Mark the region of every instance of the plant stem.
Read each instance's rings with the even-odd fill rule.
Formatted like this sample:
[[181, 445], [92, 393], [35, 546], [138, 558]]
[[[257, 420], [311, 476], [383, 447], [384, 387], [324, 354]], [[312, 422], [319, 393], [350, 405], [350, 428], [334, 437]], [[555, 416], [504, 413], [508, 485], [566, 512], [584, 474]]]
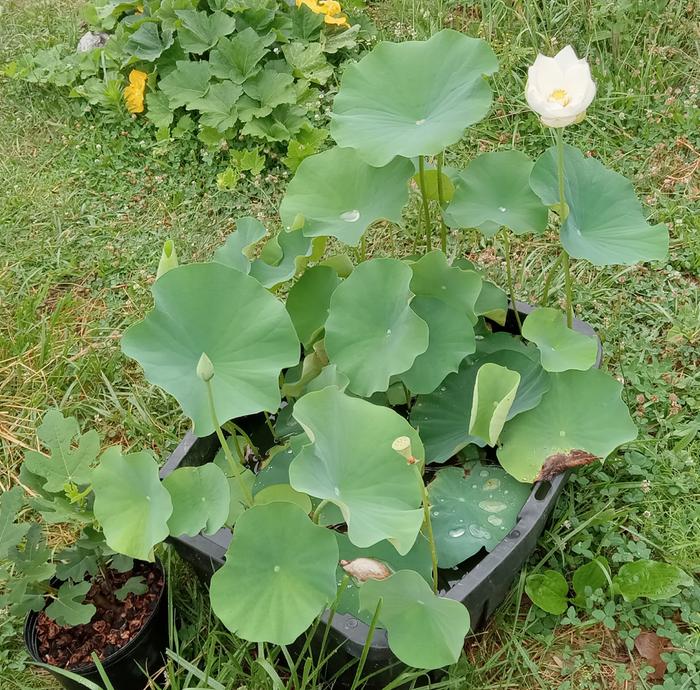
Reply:
[[382, 598], [379, 599], [369, 627], [367, 636], [360, 658], [354, 679], [350, 690], [356, 690], [357, 687], [362, 675], [373, 637], [383, 602]]
[[318, 524], [320, 517], [320, 515], [323, 509], [329, 503], [329, 499], [323, 499], [318, 505], [312, 514], [312, 522]]
[[[563, 128], [555, 128], [555, 133], [558, 157], [557, 158], [559, 195], [560, 207], [559, 216], [560, 228], [564, 221], [566, 211], [565, 188], [564, 142], [563, 139]], [[566, 250], [562, 247], [562, 256], [565, 278], [566, 311], [567, 325], [569, 328], [573, 328], [573, 309], [572, 280], [570, 268], [570, 258]]]
[[550, 287], [556, 271], [561, 263], [563, 259], [563, 255], [561, 253], [554, 262], [550, 268], [547, 274], [545, 281], [542, 297], [540, 303], [541, 306], [546, 306], [548, 300]]
[[319, 659], [319, 663], [323, 663], [324, 655], [325, 650], [329, 633], [340, 598], [350, 582], [350, 575], [346, 574], [341, 581], [341, 582], [337, 591], [336, 597], [329, 611], [329, 616], [325, 628], [323, 636], [318, 659]]
[[263, 411], [264, 416], [266, 424], [272, 436], [275, 443], [278, 439], [271, 421], [269, 413], [267, 411]]
[[426, 529], [431, 552], [433, 583], [433, 591], [437, 594], [438, 588], [438, 563], [436, 545], [431, 521], [429, 497], [423, 478], [417, 465], [415, 465], [418, 479], [421, 489], [424, 518], [424, 525]]
[[228, 444], [220, 426], [216, 413], [212, 389], [210, 381], [206, 381], [210, 413], [219, 441], [230, 467], [232, 474], [237, 480], [242, 495], [248, 506], [253, 506], [253, 498], [250, 489], [246, 486], [242, 476], [244, 467], [242, 455], [237, 440], [234, 435], [234, 444], [241, 459], [240, 465], [236, 464]]
[[425, 175], [425, 160], [424, 156], [419, 156], [419, 183], [422, 199], [422, 206], [424, 218], [424, 228], [426, 244], [426, 252], [432, 251], [431, 236], [431, 226]]
[[506, 262], [506, 273], [510, 299], [515, 316], [519, 332], [522, 333], [522, 324], [519, 313], [516, 307], [515, 288], [512, 274], [511, 259], [511, 250], [510, 239], [508, 233], [508, 229], [504, 227], [503, 232], [504, 251]]
[[[249, 435], [238, 425], [234, 421], [229, 421], [228, 424], [234, 432], [238, 434], [244, 438], [247, 444], [255, 455], [257, 456], [261, 455], [259, 450], [252, 441]], [[237, 444], [237, 453], [241, 459], [241, 464], [245, 464], [245, 460], [243, 456], [239, 446]]]
[[442, 169], [444, 161], [444, 152], [441, 152], [437, 157], [437, 187], [440, 212], [440, 226], [441, 248], [444, 254], [447, 252], [447, 228], [442, 215], [445, 203], [442, 175]]

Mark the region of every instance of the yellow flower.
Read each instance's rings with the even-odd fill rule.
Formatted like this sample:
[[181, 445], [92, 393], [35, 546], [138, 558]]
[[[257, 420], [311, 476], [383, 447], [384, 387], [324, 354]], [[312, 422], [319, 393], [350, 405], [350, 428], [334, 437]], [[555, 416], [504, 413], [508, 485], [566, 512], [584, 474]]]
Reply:
[[326, 15], [324, 19], [325, 23], [331, 25], [336, 25], [340, 26], [349, 27], [350, 25], [348, 21], [346, 16], [341, 15], [336, 17], [330, 15]]
[[148, 75], [141, 71], [134, 69], [129, 75], [129, 84], [124, 90], [123, 94], [127, 109], [131, 113], [142, 113], [144, 110], [144, 96]]
[[346, 16], [341, 14], [342, 10], [340, 3], [336, 0], [296, 0], [296, 5], [299, 9], [302, 5], [307, 7], [316, 14], [323, 14], [325, 23], [331, 25], [350, 27]]

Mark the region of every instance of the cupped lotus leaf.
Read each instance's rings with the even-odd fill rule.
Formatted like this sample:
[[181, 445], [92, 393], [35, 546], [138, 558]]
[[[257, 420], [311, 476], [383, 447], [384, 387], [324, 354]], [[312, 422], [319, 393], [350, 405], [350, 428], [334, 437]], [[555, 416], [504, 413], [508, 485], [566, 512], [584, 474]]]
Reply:
[[290, 289], [286, 303], [286, 308], [289, 313], [299, 338], [306, 350], [312, 345], [325, 325], [329, 310], [331, 296], [341, 280], [331, 267], [318, 265], [306, 270], [299, 280]]
[[224, 245], [218, 248], [214, 254], [214, 261], [229, 266], [246, 274], [250, 272], [251, 261], [254, 247], [266, 234], [266, 229], [260, 221], [252, 217], [244, 217], [237, 220], [236, 225], [236, 230], [228, 236]]
[[478, 369], [473, 394], [469, 428], [469, 434], [487, 440], [489, 445], [494, 446], [497, 441], [505, 423], [520, 383], [520, 374], [505, 367], [489, 362], [480, 365]]
[[440, 300], [457, 310], [467, 315], [472, 324], [476, 323], [475, 305], [482, 289], [482, 279], [474, 270], [465, 270], [457, 266], [450, 266], [444, 253], [437, 249], [424, 255], [418, 260], [411, 264], [412, 276], [410, 288], [415, 295], [425, 297], [432, 297]]
[[252, 27], [248, 27], [238, 32], [231, 38], [221, 38], [210, 54], [209, 60], [211, 67], [212, 75], [222, 79], [229, 79], [238, 84], [242, 84], [248, 79], [256, 75], [261, 69], [260, 61], [269, 52], [268, 48], [275, 40], [275, 34], [271, 32], [261, 36]]
[[509, 304], [508, 296], [503, 290], [490, 281], [483, 280], [480, 293], [475, 305], [475, 312], [477, 316], [483, 316], [503, 326], [506, 321]]
[[338, 388], [341, 392], [345, 391], [349, 383], [349, 378], [337, 370], [337, 366], [333, 364], [328, 364], [321, 372], [318, 376], [308, 383], [306, 387], [306, 392], [311, 392], [321, 390], [326, 387], [331, 386]]
[[[560, 236], [563, 247], [574, 258], [585, 259], [598, 266], [622, 264], [629, 265], [643, 261], [664, 260], [668, 253], [669, 239], [668, 228], [662, 224], [652, 226], [647, 223], [640, 203], [636, 196], [631, 182], [621, 175], [607, 168], [595, 158], [587, 158], [576, 148], [566, 145], [564, 158], [565, 174], [565, 197], [569, 212], [561, 227]], [[539, 158], [533, 169], [530, 180], [532, 188], [546, 205], [559, 205], [557, 150], [553, 146]]]
[[[354, 545], [345, 534], [335, 532], [338, 544], [340, 561], [352, 561], [359, 558], [371, 559], [385, 566], [391, 572], [396, 572], [402, 570], [409, 570], [417, 572], [432, 587], [432, 563], [430, 546], [428, 541], [423, 535], [419, 535], [412, 549], [404, 556], [399, 555], [393, 545], [387, 541], [379, 542], [371, 547], [365, 548], [360, 548]], [[357, 578], [351, 577], [345, 589], [340, 596], [336, 608], [337, 613], [344, 614], [349, 614], [369, 624], [374, 611], [360, 611], [359, 602], [359, 594], [362, 584]], [[338, 564], [337, 573], [337, 581], [339, 586], [347, 572]]]
[[174, 110], [182, 106], [187, 106], [203, 97], [209, 89], [210, 75], [209, 63], [205, 61], [195, 61], [179, 60], [176, 64], [176, 68], [159, 81], [159, 88], [167, 96], [169, 107]]
[[163, 484], [170, 494], [174, 510], [168, 521], [171, 536], [179, 536], [185, 534], [192, 537], [201, 532], [212, 534], [219, 530], [226, 522], [229, 514], [230, 494], [224, 471], [214, 463], [208, 463], [198, 467], [179, 467], [163, 480]]
[[447, 461], [463, 448], [472, 443], [483, 446], [486, 440], [469, 435], [470, 416], [474, 389], [478, 367], [474, 365], [472, 360], [466, 358], [457, 372], [447, 376], [439, 387], [431, 394], [418, 396], [411, 410], [410, 419], [412, 426], [416, 428], [425, 447], [426, 459], [428, 463], [442, 463]]
[[119, 446], [112, 446], [102, 454], [99, 465], [93, 472], [92, 485], [94, 493], [94, 515], [103, 530], [106, 544], [116, 552], [140, 560], [153, 561], [153, 547], [165, 540], [169, 535], [168, 521], [173, 511], [172, 500], [167, 490], [160, 482], [158, 464], [153, 456], [147, 451], [123, 455]]
[[597, 459], [605, 459], [617, 446], [636, 439], [637, 429], [621, 396], [622, 384], [608, 374], [597, 369], [583, 371], [572, 370], [550, 375], [550, 388], [537, 407], [521, 414], [506, 423], [500, 437], [501, 446], [498, 451], [498, 459], [506, 471], [520, 481], [529, 482], [549, 479], [569, 468], [587, 464]]
[[317, 251], [314, 242], [318, 241], [323, 242], [325, 238], [319, 238], [313, 241], [303, 235], [302, 230], [281, 231], [274, 237], [269, 240], [263, 251], [272, 247], [278, 254], [275, 264], [265, 261], [264, 255], [252, 262], [250, 274], [260, 282], [265, 288], [274, 288], [292, 278], [302, 269], [309, 257]]
[[472, 160], [458, 178], [454, 195], [444, 214], [445, 221], [449, 227], [464, 228], [478, 228], [489, 238], [501, 227], [505, 226], [517, 234], [530, 232], [540, 234], [547, 228], [548, 209], [530, 187], [530, 175], [534, 164], [526, 155], [518, 151], [500, 151], [482, 154]]
[[642, 560], [623, 564], [613, 580], [613, 584], [627, 602], [641, 598], [645, 598], [653, 601], [669, 599], [677, 595], [682, 587], [694, 587], [694, 579], [676, 565], [650, 560]]
[[567, 327], [565, 315], [558, 309], [540, 307], [527, 316], [523, 324], [522, 335], [528, 340], [536, 344], [541, 354], [542, 367], [547, 371], [554, 372], [560, 372], [572, 369], [581, 370], [588, 370], [595, 364], [598, 353], [598, 343], [595, 337], [584, 334]]
[[422, 523], [420, 478], [416, 467], [408, 464], [405, 458], [392, 449], [392, 443], [400, 436], [410, 437], [412, 455], [418, 460], [423, 460], [423, 446], [416, 432], [405, 419], [389, 408], [377, 406], [362, 399], [349, 397], [333, 386], [306, 395], [295, 403], [294, 417], [302, 426], [312, 442], [301, 450], [290, 466], [290, 483], [296, 490], [336, 504], [348, 525], [348, 537], [358, 547], [369, 547], [383, 540], [389, 540], [400, 554], [405, 555], [413, 547]]
[[531, 485], [518, 482], [498, 466], [473, 462], [461, 467], [448, 467], [439, 470], [428, 487], [431, 509], [431, 522], [436, 544], [439, 568], [450, 568], [463, 562], [483, 548], [490, 552], [516, 524], [519, 513], [529, 496], [532, 489]]
[[178, 31], [178, 39], [181, 46], [188, 52], [200, 55], [215, 46], [219, 39], [233, 32], [236, 24], [235, 18], [223, 12], [217, 11], [212, 13], [186, 9], [188, 10], [176, 10], [175, 14], [181, 22]]
[[363, 610], [374, 613], [380, 601], [379, 622], [387, 631], [389, 645], [393, 653], [404, 663], [414, 668], [434, 669], [456, 663], [461, 653], [465, 638], [470, 629], [470, 618], [467, 609], [460, 602], [435, 595], [430, 586], [419, 574], [411, 570], [402, 570], [383, 580], [367, 580], [360, 589], [360, 605]]
[[338, 561], [338, 546], [332, 532], [313, 523], [301, 508], [291, 503], [276, 502], [251, 508], [238, 518], [224, 564], [212, 577], [210, 595], [212, 609], [228, 630], [246, 640], [284, 645], [289, 644], [302, 634], [336, 594], [336, 568]]
[[181, 265], [161, 277], [152, 287], [156, 307], [144, 319], [128, 328], [122, 339], [122, 350], [141, 364], [149, 381], [163, 388], [177, 399], [183, 410], [193, 421], [195, 433], [202, 438], [214, 432], [206, 385], [196, 374], [197, 365], [204, 352], [212, 361], [215, 373], [210, 382], [218, 419], [222, 421], [266, 410], [275, 411], [280, 405], [279, 377], [281, 370], [299, 362], [299, 344], [291, 321], [283, 305], [253, 278], [219, 263]]
[[301, 365], [287, 371], [285, 375], [285, 381], [281, 388], [282, 395], [287, 399], [298, 398], [303, 394], [308, 383], [315, 378], [321, 373], [323, 366], [323, 361], [317, 352], [313, 351], [305, 356]]
[[304, 219], [303, 231], [306, 236], [333, 236], [348, 245], [356, 246], [369, 226], [377, 220], [389, 220], [395, 223], [401, 223], [402, 211], [408, 200], [408, 181], [413, 173], [413, 165], [409, 160], [398, 158], [381, 167], [372, 167], [362, 160], [353, 149], [336, 147], [306, 158], [300, 165], [288, 187], [280, 208], [280, 215], [285, 226], [293, 226], [298, 216]]
[[373, 259], [362, 263], [335, 289], [330, 302], [330, 311], [325, 328], [325, 343], [330, 362], [350, 379], [349, 389], [358, 395], [368, 396], [377, 391], [387, 391], [391, 376], [409, 370], [417, 357], [429, 348], [429, 326], [409, 307], [413, 294], [408, 287], [413, 273], [406, 264], [396, 259]]
[[467, 314], [451, 305], [434, 297], [416, 296], [411, 303], [411, 309], [426, 322], [429, 328], [429, 342], [428, 349], [416, 358], [411, 368], [399, 377], [413, 394], [427, 394], [433, 392], [439, 385], [447, 374], [457, 371], [464, 358], [475, 351], [475, 338], [472, 324]]
[[483, 118], [489, 110], [492, 98], [491, 89], [483, 77], [496, 71], [498, 65], [494, 53], [484, 41], [472, 38], [453, 30], [442, 30], [428, 40], [394, 43], [382, 42], [360, 61], [348, 67], [343, 74], [340, 90], [335, 99], [331, 124], [331, 135], [340, 146], [354, 148], [364, 160], [375, 166], [384, 166], [396, 156], [411, 158], [421, 155], [435, 155], [459, 140], [467, 127]]

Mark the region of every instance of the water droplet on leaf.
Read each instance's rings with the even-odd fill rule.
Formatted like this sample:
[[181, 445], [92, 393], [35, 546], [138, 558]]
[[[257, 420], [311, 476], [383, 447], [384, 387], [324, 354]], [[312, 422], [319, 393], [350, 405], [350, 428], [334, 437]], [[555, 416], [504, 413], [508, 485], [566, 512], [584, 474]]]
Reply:
[[360, 217], [360, 211], [355, 209], [351, 210], [345, 212], [340, 215], [340, 219], [346, 222], [353, 223], [358, 221]]
[[449, 531], [448, 533], [450, 537], [456, 538], [460, 537], [464, 535], [466, 531], [464, 528], [460, 527], [461, 528], [456, 528]]

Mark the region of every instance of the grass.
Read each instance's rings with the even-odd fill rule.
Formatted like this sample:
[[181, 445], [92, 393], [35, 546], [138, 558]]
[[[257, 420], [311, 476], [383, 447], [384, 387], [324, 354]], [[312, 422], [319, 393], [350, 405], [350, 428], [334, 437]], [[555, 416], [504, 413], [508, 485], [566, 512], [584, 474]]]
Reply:
[[[552, 140], [526, 107], [522, 95], [527, 67], [538, 51], [551, 54], [568, 43], [591, 58], [599, 92], [584, 124], [566, 131], [572, 142], [632, 179], [654, 222], [668, 223], [673, 243], [666, 264], [597, 270], [581, 262], [575, 263], [577, 313], [597, 328], [604, 339], [606, 366], [625, 381], [625, 397], [640, 427], [640, 438], [603, 464], [580, 471], [569, 485], [527, 571], [554, 567], [567, 575], [593, 555], [605, 554], [615, 567], [634, 558], [654, 557], [700, 572], [700, 267], [700, 176], [698, 75], [700, 71], [692, 3], [656, 0], [621, 2], [559, 0], [545, 3], [504, 0], [458, 3], [441, 0], [379, 0], [368, 5], [384, 36], [404, 40], [450, 26], [490, 40], [500, 60], [493, 116], [470, 129], [463, 141], [448, 152], [447, 164], [463, 164], [476, 153], [513, 145], [535, 156]], [[13, 484], [24, 449], [35, 445], [34, 428], [44, 409], [54, 404], [100, 430], [105, 441], [150, 448], [163, 459], [188, 428], [173, 401], [148, 384], [119, 351], [118, 334], [146, 308], [162, 241], [173, 236], [182, 260], [207, 259], [232, 228], [236, 215], [256, 215], [274, 224], [276, 203], [285, 183], [281, 172], [231, 193], [219, 191], [214, 180], [226, 163], [204, 155], [190, 142], [156, 145], [151, 132], [138, 121], [111, 119], [83, 111], [80, 103], [57, 91], [0, 78], [0, 491]], [[655, 630], [672, 641], [664, 688], [700, 687], [694, 664], [700, 653], [700, 592], [644, 606], [592, 599], [584, 609], [558, 618], [529, 607], [523, 596], [523, 573], [510, 596], [486, 630], [469, 639], [462, 662], [449, 672], [450, 688], [586, 690], [648, 688], [643, 661], [629, 642], [640, 629]], [[180, 655], [229, 687], [274, 688], [273, 680], [252, 662], [250, 647], [234, 642], [210, 616], [198, 585], [177, 565]], [[80, 34], [77, 0], [6, 0], [0, 7], [0, 64], [25, 51], [62, 42], [75, 45]], [[0, 618], [0, 685], [4, 688], [52, 688], [51, 680], [26, 668], [18, 636], [21, 622]], [[514, 241], [518, 296], [533, 301], [555, 254], [552, 234], [530, 242]], [[500, 243], [467, 234], [458, 249], [502, 280], [504, 268]], [[171, 687], [185, 688], [196, 682], [181, 669], [171, 672]], [[380, 233], [369, 246], [374, 255], [387, 251]]]

